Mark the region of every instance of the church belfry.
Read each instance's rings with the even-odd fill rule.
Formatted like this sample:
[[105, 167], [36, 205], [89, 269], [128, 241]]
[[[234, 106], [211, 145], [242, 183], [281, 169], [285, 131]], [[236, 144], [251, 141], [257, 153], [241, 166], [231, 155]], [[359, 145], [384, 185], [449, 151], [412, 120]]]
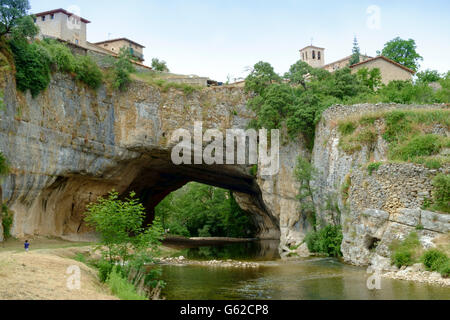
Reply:
[[310, 45], [304, 48], [305, 49], [300, 50], [301, 60], [307, 63], [311, 66], [315, 68], [320, 68], [324, 66], [325, 64], [325, 57], [324, 53], [326, 49]]

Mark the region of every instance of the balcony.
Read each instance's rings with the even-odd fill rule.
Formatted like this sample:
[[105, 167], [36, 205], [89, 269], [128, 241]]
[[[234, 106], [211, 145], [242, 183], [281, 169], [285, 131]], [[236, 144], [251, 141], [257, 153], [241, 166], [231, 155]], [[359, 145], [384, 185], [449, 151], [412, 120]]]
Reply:
[[130, 48], [130, 52], [132, 56], [136, 58], [140, 61], [144, 61], [144, 56], [143, 54], [136, 51], [132, 48]]

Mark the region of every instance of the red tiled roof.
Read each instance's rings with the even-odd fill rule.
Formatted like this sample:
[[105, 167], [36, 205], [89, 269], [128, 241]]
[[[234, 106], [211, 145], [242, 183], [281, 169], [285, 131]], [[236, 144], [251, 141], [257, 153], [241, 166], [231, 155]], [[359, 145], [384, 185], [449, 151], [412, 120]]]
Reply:
[[378, 56], [376, 57], [353, 65], [349, 67], [352, 68], [353, 68], [375, 60], [382, 59], [403, 69], [413, 74], [417, 73], [415, 71], [400, 64], [386, 57], [382, 56]]
[[133, 41], [126, 38], [116, 38], [118, 39], [114, 39], [98, 42], [97, 42], [93, 44], [99, 45], [107, 43], [110, 43], [120, 41], [126, 41], [130, 43], [134, 44], [142, 48], [144, 48], [146, 47], [138, 43]]
[[[70, 17], [72, 16], [76, 16], [75, 14], [67, 11], [61, 8], [59, 9], [58, 9], [42, 12], [34, 14], [37, 17], [54, 14], [57, 13], [61, 13], [65, 14]], [[90, 21], [81, 17], [80, 16], [80, 20], [86, 24], [91, 23]]]

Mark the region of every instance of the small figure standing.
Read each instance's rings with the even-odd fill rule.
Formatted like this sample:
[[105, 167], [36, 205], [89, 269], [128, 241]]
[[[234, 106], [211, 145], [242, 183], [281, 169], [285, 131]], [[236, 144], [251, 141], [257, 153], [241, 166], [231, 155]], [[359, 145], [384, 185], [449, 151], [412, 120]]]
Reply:
[[30, 251], [29, 250], [30, 242], [29, 244], [28, 240], [26, 240], [24, 246], [26, 252]]

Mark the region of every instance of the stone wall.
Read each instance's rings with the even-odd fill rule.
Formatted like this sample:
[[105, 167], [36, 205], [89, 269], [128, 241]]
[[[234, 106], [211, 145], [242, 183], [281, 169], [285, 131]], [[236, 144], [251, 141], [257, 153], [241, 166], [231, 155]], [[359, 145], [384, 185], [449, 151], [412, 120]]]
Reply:
[[[437, 217], [437, 225], [425, 223], [429, 226], [420, 231], [421, 242], [430, 244], [432, 239], [448, 230], [448, 215], [441, 215], [420, 210], [426, 198], [431, 198], [432, 188], [431, 181], [440, 171], [448, 174], [449, 168], [448, 164], [439, 170], [430, 170], [421, 165], [388, 162], [388, 146], [382, 135], [384, 124], [376, 122], [374, 126], [378, 136], [375, 145], [370, 148], [362, 146], [361, 150], [349, 154], [340, 149], [339, 144], [341, 138], [337, 122], [366, 114], [403, 109], [431, 109], [446, 108], [446, 105], [414, 105], [406, 106], [394, 104], [364, 104], [351, 106], [334, 106], [324, 112], [321, 122], [317, 125], [315, 146], [313, 152], [313, 164], [320, 172], [311, 185], [315, 189], [314, 198], [319, 220], [325, 223], [332, 223], [334, 217], [339, 216], [343, 228], [344, 236], [342, 248], [345, 261], [359, 265], [366, 265], [389, 258], [388, 246], [395, 239], [402, 239], [424, 222], [429, 220], [430, 214]], [[367, 167], [370, 162], [384, 162], [379, 168], [370, 175]], [[331, 200], [339, 207], [339, 213], [329, 209], [326, 205]], [[412, 223], [402, 223], [411, 219], [409, 210], [415, 210], [416, 220]], [[446, 129], [438, 134], [449, 135]], [[342, 189], [346, 185], [346, 190]]]

